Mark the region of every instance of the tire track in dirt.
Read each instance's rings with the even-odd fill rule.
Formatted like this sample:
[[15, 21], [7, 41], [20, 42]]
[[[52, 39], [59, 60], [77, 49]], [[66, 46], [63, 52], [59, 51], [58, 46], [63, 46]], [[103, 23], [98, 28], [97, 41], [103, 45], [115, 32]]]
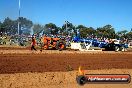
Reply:
[[[111, 68], [120, 69], [132, 69], [132, 54], [118, 53], [52, 53], [48, 54], [48, 53], [43, 54], [31, 53], [27, 54], [23, 53], [25, 54], [0, 54], [0, 74], [11, 73], [18, 73], [35, 72], [59, 72], [57, 71], [65, 72], [71, 70], [77, 70], [80, 65], [85, 69], [88, 70], [92, 70], [109, 69], [113, 69]], [[24, 52], [23, 50], [22, 52]]]

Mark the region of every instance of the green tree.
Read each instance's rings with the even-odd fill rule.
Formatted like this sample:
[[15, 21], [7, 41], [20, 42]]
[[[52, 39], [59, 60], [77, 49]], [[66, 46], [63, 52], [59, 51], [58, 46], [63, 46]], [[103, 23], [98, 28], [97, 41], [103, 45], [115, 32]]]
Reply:
[[87, 27], [86, 27], [83, 25], [79, 25], [75, 28], [78, 29], [79, 29], [80, 35], [80, 37], [84, 37], [83, 38], [87, 36]]
[[9, 33], [10, 34], [16, 34], [17, 30], [17, 23], [18, 22], [14, 21], [8, 17], [6, 19], [5, 17], [4, 23], [3, 21], [2, 28], [3, 32]]
[[103, 27], [106, 31], [106, 33], [108, 36], [107, 37], [111, 38], [115, 38], [115, 32], [114, 28], [110, 25], [107, 25]]
[[20, 33], [20, 34], [23, 33], [30, 34], [30, 30], [33, 25], [33, 22], [28, 19], [23, 17], [19, 17], [19, 19], [17, 19], [17, 23], [19, 20], [20, 24], [20, 30], [21, 28]]
[[88, 28], [87, 29], [87, 34], [88, 36], [92, 36], [95, 35], [95, 31], [96, 32], [94, 28], [90, 27]]
[[87, 37], [93, 37], [93, 35], [95, 35], [96, 30], [92, 27], [86, 27], [83, 25], [78, 25], [77, 28], [78, 29], [80, 30], [80, 36], [84, 38]]
[[30, 34], [30, 28], [31, 28], [33, 24], [32, 21], [29, 20], [25, 18], [21, 17], [19, 19], [15, 20], [13, 20], [8, 17], [6, 18], [5, 19], [1, 27], [2, 27], [2, 31], [13, 35], [17, 33], [18, 31], [17, 32], [18, 28], [18, 20], [20, 23], [20, 34], [25, 32], [27, 35], [27, 33]]
[[127, 30], [123, 30], [121, 31], [120, 31], [116, 33], [119, 38], [127, 38], [127, 35], [126, 35], [128, 31]]
[[100, 37], [105, 38], [103, 37], [108, 38], [115, 38], [115, 32], [114, 28], [110, 25], [106, 25], [103, 27], [97, 28], [96, 31], [97, 36]]
[[77, 29], [81, 29], [88, 28], [83, 25], [79, 25], [75, 28]]
[[43, 26], [39, 24], [34, 24], [33, 29], [34, 34], [38, 34], [39, 33], [43, 30], [44, 30]]
[[0, 28], [2, 24], [0, 20]]
[[0, 35], [2, 35], [2, 30], [3, 32], [2, 27], [2, 23], [0, 21]]
[[72, 35], [72, 34], [75, 30], [75, 26], [71, 23], [67, 21], [64, 25], [63, 23], [62, 30], [62, 31], [64, 35]]
[[51, 23], [47, 24], [46, 23], [44, 27], [45, 29], [45, 33], [50, 33], [54, 35], [54, 34], [58, 34], [58, 30], [59, 31], [57, 26], [55, 24]]
[[86, 28], [82, 28], [81, 30], [80, 28], [80, 37], [85, 38], [87, 37], [87, 29]]
[[62, 28], [61, 27], [57, 27], [59, 35], [60, 34], [62, 34]]
[[128, 39], [132, 39], [132, 31], [131, 31], [127, 33], [126, 36]]
[[0, 20], [0, 33], [2, 31], [1, 28], [2, 28], [2, 24]]
[[85, 37], [83, 38], [89, 37], [93, 37], [95, 35], [95, 31], [94, 28], [90, 27], [88, 28], [82, 28], [80, 29], [80, 33], [81, 37]]

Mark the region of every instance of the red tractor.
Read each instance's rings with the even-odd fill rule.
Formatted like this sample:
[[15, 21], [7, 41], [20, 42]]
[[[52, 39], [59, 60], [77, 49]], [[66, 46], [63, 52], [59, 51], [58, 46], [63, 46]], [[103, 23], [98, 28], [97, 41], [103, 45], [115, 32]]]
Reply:
[[58, 38], [54, 38], [45, 36], [44, 38], [43, 36], [43, 48], [46, 50], [50, 49], [50, 48], [59, 50], [63, 50], [66, 49], [66, 44], [64, 40], [65, 39]]

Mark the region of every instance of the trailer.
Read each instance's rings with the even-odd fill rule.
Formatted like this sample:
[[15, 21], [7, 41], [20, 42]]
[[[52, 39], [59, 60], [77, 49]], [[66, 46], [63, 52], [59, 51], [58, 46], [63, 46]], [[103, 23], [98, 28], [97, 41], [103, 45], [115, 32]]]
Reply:
[[97, 49], [91, 48], [92, 44], [93, 43], [73, 43], [75, 42], [71, 43], [71, 49], [75, 50], [84, 51], [102, 51], [102, 49], [101, 48]]

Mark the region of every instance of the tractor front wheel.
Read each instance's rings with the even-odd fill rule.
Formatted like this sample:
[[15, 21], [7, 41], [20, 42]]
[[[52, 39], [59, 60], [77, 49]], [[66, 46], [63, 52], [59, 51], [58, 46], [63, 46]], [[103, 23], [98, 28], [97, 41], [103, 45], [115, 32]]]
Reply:
[[118, 52], [120, 48], [117, 46], [115, 46], [115, 51]]
[[120, 47], [120, 51], [124, 51], [123, 52], [125, 51], [125, 47]]
[[57, 41], [56, 48], [56, 49], [61, 51], [62, 50], [66, 49], [66, 43], [63, 41]]

